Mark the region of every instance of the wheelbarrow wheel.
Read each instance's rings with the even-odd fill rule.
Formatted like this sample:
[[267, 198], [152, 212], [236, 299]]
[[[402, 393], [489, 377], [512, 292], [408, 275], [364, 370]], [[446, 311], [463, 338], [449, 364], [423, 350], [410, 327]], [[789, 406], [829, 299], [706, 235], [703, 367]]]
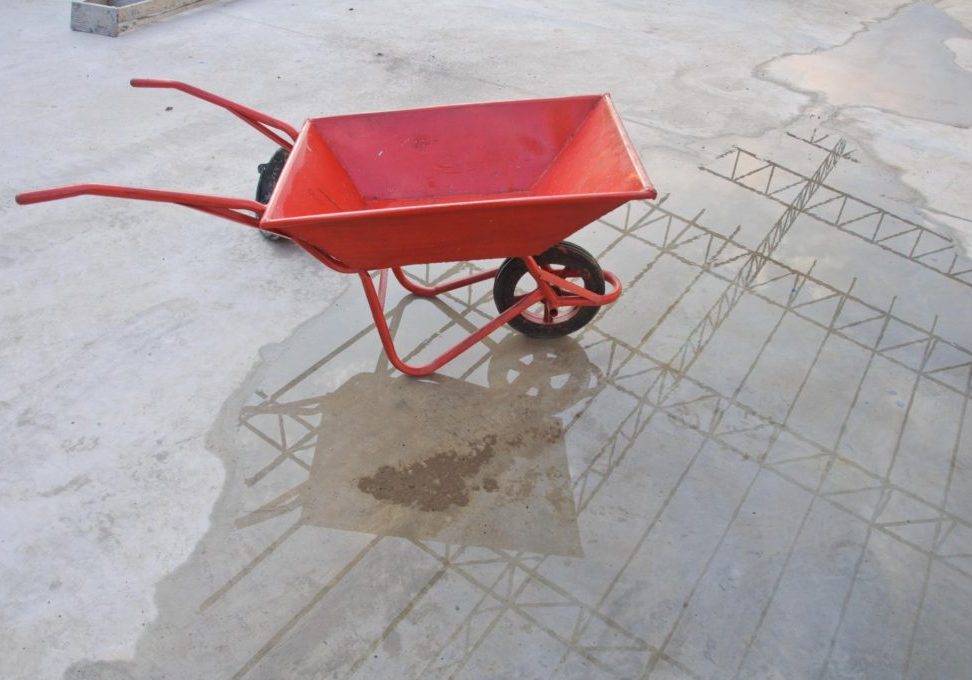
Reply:
[[[258, 166], [259, 178], [256, 193], [256, 200], [263, 204], [268, 203], [283, 168], [289, 155], [287, 150], [279, 148], [268, 162]], [[261, 236], [271, 241], [278, 241], [284, 239], [280, 235], [260, 229]]]
[[[599, 308], [591, 306], [565, 307], [547, 311], [545, 303], [539, 302], [508, 322], [511, 327], [529, 337], [550, 338], [565, 336], [582, 328], [594, 318]], [[539, 266], [596, 294], [604, 294], [605, 284], [603, 273], [595, 258], [584, 249], [570, 242], [561, 242], [535, 258]], [[531, 292], [536, 288], [536, 282], [529, 273], [523, 261], [517, 258], [509, 258], [501, 264], [494, 281], [493, 296], [497, 308], [501, 313], [516, 303], [522, 296]]]

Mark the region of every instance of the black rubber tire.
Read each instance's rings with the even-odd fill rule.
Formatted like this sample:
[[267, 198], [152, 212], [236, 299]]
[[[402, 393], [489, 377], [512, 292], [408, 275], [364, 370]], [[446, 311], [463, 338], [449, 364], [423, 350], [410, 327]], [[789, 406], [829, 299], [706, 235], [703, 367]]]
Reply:
[[[563, 241], [535, 258], [539, 265], [568, 269], [572, 275], [567, 277], [577, 284], [581, 278], [584, 288], [598, 294], [604, 294], [605, 282], [602, 270], [593, 256], [580, 246]], [[529, 337], [542, 338], [561, 337], [577, 331], [589, 323], [597, 313], [598, 308], [586, 306], [558, 310], [557, 316], [550, 322], [544, 322], [542, 317], [527, 311], [509, 321], [511, 327]], [[494, 280], [493, 295], [495, 304], [500, 313], [515, 304], [517, 284], [525, 277], [529, 277], [526, 265], [518, 257], [504, 260]]]
[[[256, 200], [262, 204], [268, 203], [283, 168], [289, 155], [287, 150], [279, 148], [267, 163], [258, 166], [259, 178], [256, 191]], [[260, 230], [261, 235], [268, 240], [275, 241], [281, 240], [285, 237], [268, 231]]]

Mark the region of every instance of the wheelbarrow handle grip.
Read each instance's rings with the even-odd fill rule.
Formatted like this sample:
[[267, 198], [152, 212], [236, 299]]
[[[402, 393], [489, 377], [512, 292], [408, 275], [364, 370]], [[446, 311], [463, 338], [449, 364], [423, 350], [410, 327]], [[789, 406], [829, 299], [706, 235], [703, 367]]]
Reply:
[[[77, 184], [17, 194], [15, 199], [18, 204], [24, 205], [57, 200], [84, 195], [93, 195], [171, 203], [185, 206], [252, 226], [258, 226], [265, 207], [264, 205], [252, 200], [179, 192], [100, 184]], [[237, 212], [239, 209], [254, 212], [253, 216]]]
[[295, 142], [299, 134], [296, 129], [285, 122], [246, 106], [180, 81], [136, 78], [130, 81], [131, 86], [143, 88], [160, 88], [175, 89], [209, 102], [228, 110], [282, 147], [288, 150], [292, 149], [292, 143], [285, 140], [268, 128], [274, 128], [288, 135]]

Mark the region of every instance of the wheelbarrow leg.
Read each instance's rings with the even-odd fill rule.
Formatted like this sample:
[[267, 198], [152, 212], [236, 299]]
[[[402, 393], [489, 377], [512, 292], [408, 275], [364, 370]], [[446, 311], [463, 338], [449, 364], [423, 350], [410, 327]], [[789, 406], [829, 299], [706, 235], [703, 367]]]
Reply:
[[413, 280], [408, 278], [401, 267], [391, 268], [396, 278], [402, 286], [412, 294], [422, 297], [434, 297], [442, 293], [490, 279], [496, 276], [498, 269], [489, 270], [470, 276], [461, 278], [436, 286], [428, 287], [417, 283]]
[[[416, 377], [431, 374], [506, 323], [542, 298], [542, 294], [537, 290], [524, 297], [497, 317], [427, 364], [419, 366], [413, 366], [402, 361], [397, 352], [384, 315], [383, 297], [376, 288], [368, 272], [359, 272], [359, 276], [383, 346], [389, 360], [396, 369], [408, 375]], [[394, 270], [400, 282], [404, 277], [399, 275], [400, 269]], [[436, 290], [423, 287], [418, 287], [429, 291]]]

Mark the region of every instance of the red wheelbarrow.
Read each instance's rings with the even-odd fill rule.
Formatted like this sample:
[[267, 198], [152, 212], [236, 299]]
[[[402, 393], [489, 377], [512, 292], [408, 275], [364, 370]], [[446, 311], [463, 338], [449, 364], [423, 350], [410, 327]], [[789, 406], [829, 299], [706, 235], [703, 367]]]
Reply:
[[[299, 132], [282, 121], [181, 82], [134, 79], [134, 87], [174, 88], [227, 109], [281, 147], [260, 170], [256, 200], [96, 184], [81, 184], [19, 194], [16, 202], [28, 204], [87, 194], [174, 203], [257, 228], [272, 238], [287, 237], [331, 269], [359, 276], [386, 354], [396, 369], [413, 376], [430, 374], [506, 323], [528, 336], [555, 337], [576, 331], [593, 319], [598, 307], [613, 302], [622, 291], [618, 278], [601, 269], [593, 256], [564, 238], [629, 200], [656, 197], [608, 95], [475, 104], [307, 119]], [[407, 291], [426, 298], [493, 278], [497, 317], [430, 362], [420, 366], [406, 364], [398, 356], [383, 313], [389, 269]], [[498, 268], [428, 288], [404, 274], [404, 265], [506, 258]], [[379, 269], [377, 288], [372, 272]]]

